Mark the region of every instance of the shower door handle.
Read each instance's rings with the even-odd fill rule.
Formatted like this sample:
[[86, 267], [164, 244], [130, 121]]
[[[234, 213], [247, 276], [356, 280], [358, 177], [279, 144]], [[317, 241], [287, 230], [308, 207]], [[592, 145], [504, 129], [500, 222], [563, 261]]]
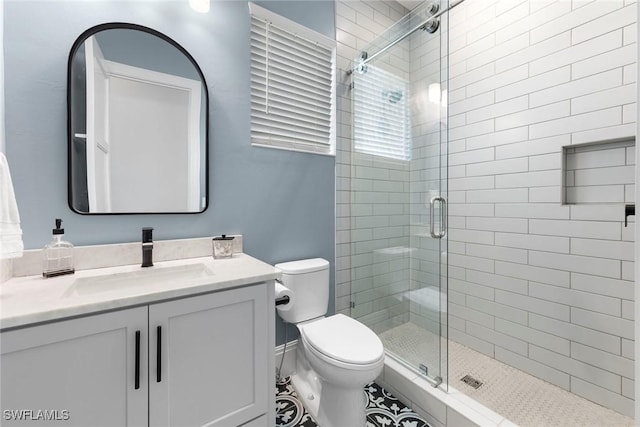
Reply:
[[[430, 201], [430, 233], [431, 237], [438, 239], [442, 239], [446, 233], [446, 201], [443, 197], [439, 196], [433, 196]], [[435, 219], [434, 215], [436, 202], [440, 202], [441, 206], [440, 211], [440, 229], [438, 233], [435, 232]]]

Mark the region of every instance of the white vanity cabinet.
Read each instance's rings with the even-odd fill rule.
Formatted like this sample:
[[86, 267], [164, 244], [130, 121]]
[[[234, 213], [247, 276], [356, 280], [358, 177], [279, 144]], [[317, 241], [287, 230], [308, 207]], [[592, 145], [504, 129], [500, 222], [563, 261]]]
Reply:
[[263, 284], [229, 291], [149, 305], [150, 350], [149, 391], [149, 414], [151, 426], [239, 426], [268, 412], [268, 399], [275, 399], [273, 379], [275, 374], [269, 365], [269, 355], [275, 352], [269, 344], [267, 293], [267, 287]]
[[[0, 425], [7, 426], [49, 425], [54, 424], [83, 427], [92, 426], [147, 426], [148, 391], [147, 384], [147, 306], [62, 321], [0, 333], [0, 406], [2, 410]], [[138, 353], [138, 389], [135, 388], [136, 368], [136, 349]], [[136, 331], [140, 342], [136, 348]]]
[[[45, 425], [56, 423], [72, 426], [239, 426], [260, 418], [272, 426], [274, 393], [273, 386], [273, 300], [265, 283], [145, 305], [138, 307], [7, 331], [0, 334], [1, 425]], [[69, 417], [66, 421], [44, 422], [35, 418], [38, 410], [57, 411], [58, 418]], [[33, 422], [11, 421], [12, 410], [32, 410]]]

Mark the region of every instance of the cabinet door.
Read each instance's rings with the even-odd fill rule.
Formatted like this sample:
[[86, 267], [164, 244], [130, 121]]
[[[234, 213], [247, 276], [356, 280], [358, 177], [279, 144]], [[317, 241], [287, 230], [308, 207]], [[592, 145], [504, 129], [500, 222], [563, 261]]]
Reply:
[[[1, 333], [0, 379], [2, 419], [0, 423], [4, 426], [48, 425], [59, 423], [68, 426], [148, 426], [147, 323], [148, 309], [142, 307], [35, 326]], [[135, 389], [136, 357], [136, 331], [140, 334], [139, 357], [139, 388]]]
[[237, 289], [151, 305], [149, 309], [150, 349], [150, 366], [149, 413], [151, 426], [238, 426], [267, 412], [268, 408], [267, 398], [273, 394], [266, 380], [275, 374], [268, 370], [268, 335], [267, 285], [261, 284]]

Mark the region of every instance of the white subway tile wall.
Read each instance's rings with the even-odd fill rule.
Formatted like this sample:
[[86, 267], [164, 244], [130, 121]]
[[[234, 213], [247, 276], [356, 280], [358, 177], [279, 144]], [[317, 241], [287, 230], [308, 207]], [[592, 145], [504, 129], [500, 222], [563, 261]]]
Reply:
[[[624, 229], [623, 205], [633, 202], [635, 132], [636, 2], [610, 1], [550, 1], [468, 0], [450, 14], [451, 105], [450, 144], [457, 149], [450, 157], [450, 165], [465, 164], [465, 169], [449, 181], [450, 199], [456, 198], [450, 209], [449, 264], [461, 268], [448, 283], [455, 296], [449, 298], [451, 338], [582, 396], [627, 415], [633, 415], [632, 387], [633, 381], [633, 222]], [[611, 140], [618, 142], [591, 145]]]
[[[636, 60], [636, 2], [617, 0], [467, 0], [450, 13], [449, 24], [436, 33], [449, 39], [449, 85], [446, 97], [449, 109], [448, 173], [449, 222], [448, 226], [449, 338], [623, 414], [633, 416], [633, 243], [634, 221], [624, 228], [623, 203], [633, 203]], [[429, 239], [427, 203], [434, 191], [440, 147], [438, 113], [425, 97], [412, 117], [414, 145], [411, 166], [364, 157], [351, 151], [351, 101], [346, 72], [359, 50], [407, 12], [395, 2], [341, 1], [336, 3], [339, 65], [343, 84], [339, 92], [338, 203], [336, 310], [348, 313], [351, 300], [357, 304], [351, 313], [379, 331], [408, 320], [427, 327], [438, 317], [397, 295], [423, 284], [438, 286], [438, 252]], [[447, 83], [440, 79], [440, 41], [421, 31], [376, 64], [384, 64], [411, 81], [413, 97], [431, 83]]]
[[[346, 72], [354, 65], [353, 60], [375, 39], [410, 11], [394, 1], [336, 1], [336, 29], [338, 65], [338, 117], [339, 123], [336, 162], [337, 177], [336, 292], [336, 312], [349, 314], [379, 331], [408, 320], [409, 303], [400, 296], [409, 290], [409, 251], [405, 250], [409, 245], [409, 162], [399, 160], [387, 159], [353, 151], [351, 78]], [[408, 40], [375, 62], [376, 66], [407, 81], [411, 72]], [[406, 102], [407, 93], [403, 97], [399, 102]]]

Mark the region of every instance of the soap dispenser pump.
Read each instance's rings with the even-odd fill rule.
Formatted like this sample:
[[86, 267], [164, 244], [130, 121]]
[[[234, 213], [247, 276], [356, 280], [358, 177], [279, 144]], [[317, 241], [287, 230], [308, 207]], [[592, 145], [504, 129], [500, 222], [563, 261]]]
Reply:
[[55, 219], [56, 228], [52, 229], [53, 239], [43, 250], [43, 277], [48, 278], [68, 274], [72, 274], [75, 272], [74, 265], [74, 257], [73, 250], [74, 246], [69, 242], [63, 240], [65, 230], [61, 227], [62, 219]]

